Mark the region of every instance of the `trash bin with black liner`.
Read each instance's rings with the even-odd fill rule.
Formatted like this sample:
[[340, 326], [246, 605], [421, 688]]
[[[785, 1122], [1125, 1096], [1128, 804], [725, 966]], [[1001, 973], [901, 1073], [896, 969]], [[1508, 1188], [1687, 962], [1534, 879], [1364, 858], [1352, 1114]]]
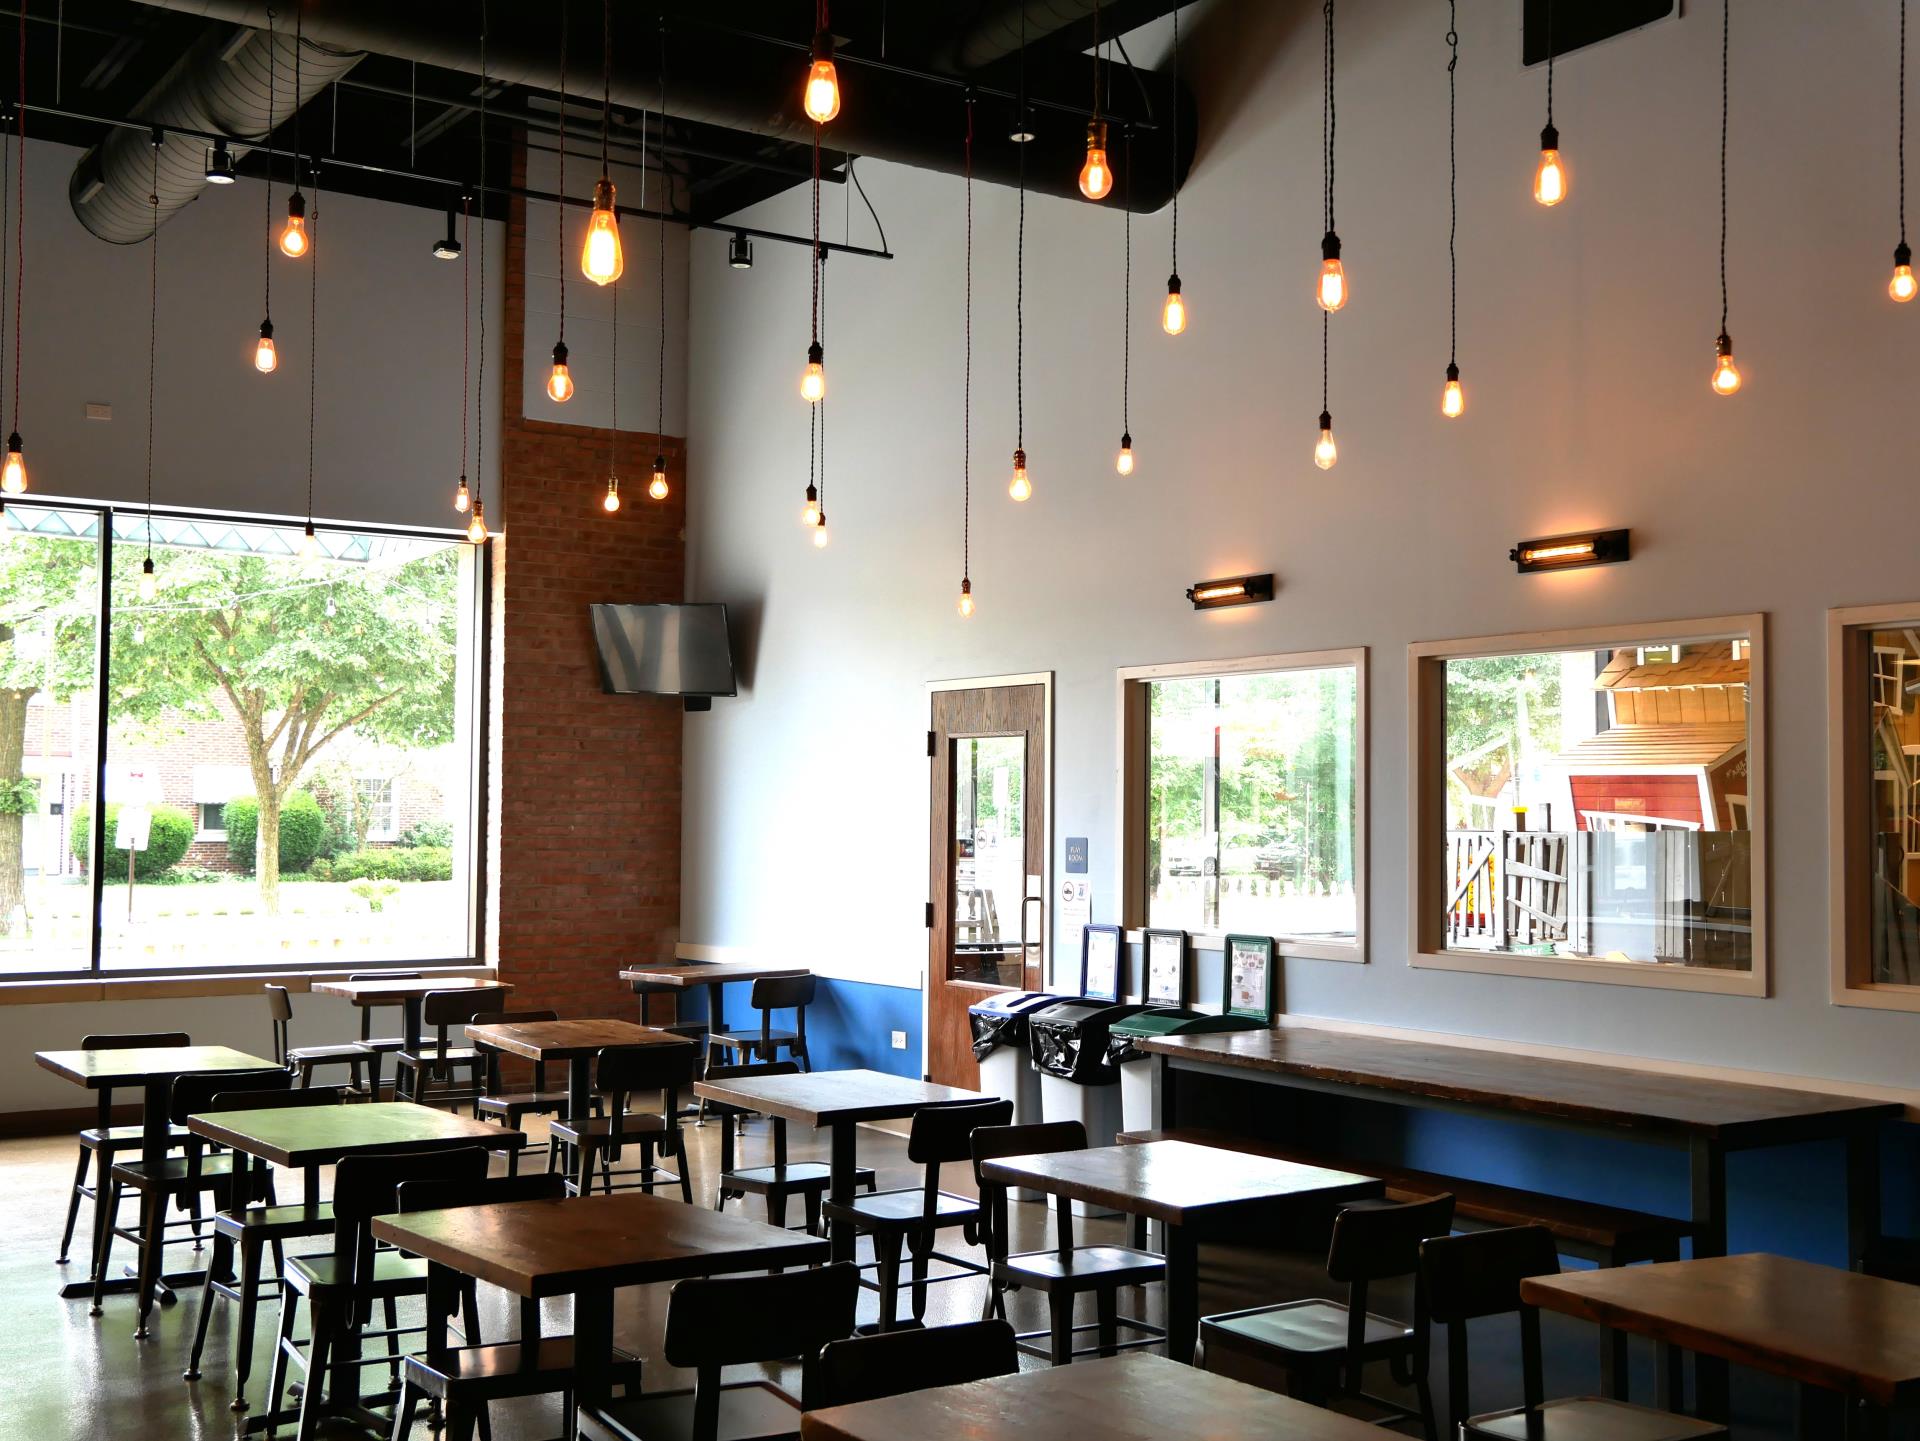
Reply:
[[1040, 1081], [1042, 1116], [1047, 1123], [1077, 1120], [1085, 1126], [1090, 1147], [1113, 1145], [1121, 1118], [1118, 1069], [1109, 1057], [1110, 1028], [1114, 1024], [1147, 1008], [1139, 1004], [1114, 1004], [1101, 1000], [1065, 999], [1031, 1013], [1028, 1018], [1028, 1043]]
[[1042, 1115], [1039, 1076], [1032, 1063], [1028, 1045], [1028, 1019], [1032, 1013], [1063, 999], [1054, 993], [1011, 990], [995, 994], [969, 1007], [973, 1053], [980, 1067], [980, 1090], [1012, 1102], [1014, 1124], [1038, 1123]]
[[1139, 1048], [1138, 1041], [1164, 1036], [1260, 1029], [1264, 1023], [1252, 1017], [1223, 1015], [1176, 1007], [1151, 1007], [1114, 1023], [1109, 1030], [1108, 1057], [1119, 1072], [1121, 1126], [1131, 1132], [1154, 1127], [1155, 1101], [1159, 1072], [1153, 1057]]

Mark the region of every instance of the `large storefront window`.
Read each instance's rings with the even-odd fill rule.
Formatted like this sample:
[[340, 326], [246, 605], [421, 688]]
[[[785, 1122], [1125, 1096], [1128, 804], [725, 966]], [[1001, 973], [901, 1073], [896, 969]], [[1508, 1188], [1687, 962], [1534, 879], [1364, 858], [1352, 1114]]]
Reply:
[[[25, 616], [35, 588], [21, 580], [23, 545], [64, 559], [34, 568], [44, 612], [71, 616], [27, 647], [15, 637], [2, 679], [22, 680], [30, 656], [61, 659], [25, 710], [41, 715], [40, 746], [8, 749], [6, 693], [0, 693], [0, 792], [10, 769], [42, 777], [19, 863], [7, 857], [9, 824], [0, 816], [0, 897], [12, 883], [28, 945], [3, 937], [7, 971], [298, 968], [464, 960], [473, 957], [477, 770], [478, 572], [472, 548], [448, 539], [404, 533], [323, 529], [307, 554], [300, 526], [196, 516], [94, 511], [13, 505], [6, 516], [17, 525], [0, 570], [16, 613]], [[96, 638], [104, 628], [108, 659], [105, 704], [94, 687]], [[92, 784], [105, 773], [104, 816], [94, 816]], [[99, 584], [104, 555], [110, 555], [110, 584]]]

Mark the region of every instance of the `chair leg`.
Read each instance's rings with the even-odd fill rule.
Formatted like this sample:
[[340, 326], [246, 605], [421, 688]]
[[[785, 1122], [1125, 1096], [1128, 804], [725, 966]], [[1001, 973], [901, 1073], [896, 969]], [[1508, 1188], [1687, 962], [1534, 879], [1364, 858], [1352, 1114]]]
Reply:
[[[117, 1215], [122, 1193], [122, 1184], [116, 1179], [110, 1179], [104, 1189], [106, 1200], [105, 1207], [101, 1206], [100, 1199], [104, 1188], [96, 1185], [96, 1239], [94, 1269], [94, 1285], [90, 1314], [96, 1316], [101, 1315], [107, 1269], [110, 1263]], [[101, 1164], [104, 1169], [109, 1166], [103, 1155]]]
[[1103, 1286], [1096, 1293], [1099, 1353], [1103, 1357], [1117, 1355], [1118, 1328], [1117, 1323], [1117, 1287]]
[[155, 1297], [164, 1253], [166, 1202], [165, 1192], [155, 1187], [141, 1192], [141, 1212], [138, 1285], [139, 1301], [135, 1337], [142, 1340], [148, 1335], [150, 1315]]
[[382, 1061], [379, 1051], [373, 1051], [367, 1056], [368, 1076], [368, 1097], [370, 1101], [379, 1101], [382, 1083], [381, 1079]]
[[[197, 1253], [203, 1249], [202, 1228], [202, 1210], [201, 1197], [198, 1192], [190, 1192], [182, 1200], [182, 1208], [190, 1218], [194, 1249]], [[160, 1220], [165, 1221], [164, 1204], [161, 1208]]]
[[1439, 1436], [1431, 1386], [1423, 1364], [1414, 1379], [1424, 1441], [1439, 1441]]
[[400, 1339], [397, 1333], [398, 1324], [397, 1303], [393, 1296], [383, 1297], [383, 1310], [385, 1326], [389, 1334], [386, 1339], [389, 1360], [390, 1386], [395, 1390], [400, 1386], [401, 1364], [402, 1356], [400, 1346]]
[[193, 1381], [201, 1378], [200, 1363], [214, 1303], [220, 1294], [214, 1285], [216, 1281], [232, 1279], [233, 1244], [231, 1238], [216, 1230], [213, 1253], [201, 1293], [195, 1334], [183, 1379]]
[[269, 1383], [269, 1417], [277, 1424], [283, 1406], [287, 1368], [298, 1309], [298, 1293], [283, 1285], [279, 1329], [274, 1350]]
[[333, 1304], [322, 1305], [316, 1297], [311, 1308], [310, 1337], [306, 1376], [301, 1402], [297, 1441], [314, 1441], [330, 1383], [329, 1371], [334, 1334], [339, 1324]]
[[[241, 1268], [239, 1311], [234, 1346], [235, 1394], [229, 1408], [237, 1411], [247, 1410], [245, 1391], [252, 1367], [256, 1321], [261, 1301], [262, 1246], [258, 1238], [242, 1242], [240, 1254]], [[283, 1268], [280, 1245], [275, 1241], [276, 1277]]]
[[390, 1441], [409, 1441], [410, 1436], [421, 1395], [420, 1391], [409, 1378], [404, 1382], [395, 1409], [394, 1425], [390, 1435]]
[[1055, 1366], [1067, 1365], [1072, 1362], [1074, 1296], [1069, 1290], [1061, 1289], [1048, 1293], [1051, 1332], [1050, 1361]]
[[809, 1235], [817, 1236], [821, 1234], [820, 1222], [822, 1206], [822, 1194], [817, 1190], [809, 1190], [803, 1194], [806, 1230]]
[[935, 1239], [931, 1234], [924, 1238], [924, 1248], [918, 1244], [913, 1245], [911, 1256], [911, 1306], [913, 1318], [917, 1321], [923, 1321], [926, 1312], [928, 1289], [927, 1279], [929, 1271], [930, 1252]]
[[69, 1200], [66, 1219], [57, 1260], [58, 1264], [68, 1264], [69, 1250], [73, 1234], [76, 1228], [78, 1211], [91, 1157], [95, 1154], [94, 1150], [80, 1145], [75, 1177]]
[[777, 1186], [768, 1188], [765, 1196], [767, 1217], [767, 1224], [777, 1228], [785, 1228], [787, 1224], [787, 1206], [788, 1194], [785, 1189]]
[[899, 1285], [902, 1237], [896, 1232], [879, 1232], [873, 1237], [879, 1289], [879, 1311], [876, 1328], [882, 1332], [893, 1330], [897, 1322], [897, 1300]]

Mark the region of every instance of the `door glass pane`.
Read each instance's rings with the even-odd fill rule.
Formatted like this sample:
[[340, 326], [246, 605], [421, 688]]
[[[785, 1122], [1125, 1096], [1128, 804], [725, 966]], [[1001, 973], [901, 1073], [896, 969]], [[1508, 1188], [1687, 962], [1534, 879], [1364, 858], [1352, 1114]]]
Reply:
[[1018, 986], [1023, 976], [1023, 903], [1026, 873], [1025, 789], [1026, 741], [1024, 735], [958, 738], [951, 742], [954, 915], [952, 919], [953, 952], [949, 978]]
[[96, 773], [99, 513], [42, 507], [10, 499], [0, 519], [0, 974], [87, 968], [91, 960], [91, 891], [87, 876], [88, 825]]
[[1904, 626], [1871, 632], [1868, 671], [1872, 804], [1865, 809], [1871, 829], [1871, 979], [1878, 984], [1920, 985], [1920, 626]]

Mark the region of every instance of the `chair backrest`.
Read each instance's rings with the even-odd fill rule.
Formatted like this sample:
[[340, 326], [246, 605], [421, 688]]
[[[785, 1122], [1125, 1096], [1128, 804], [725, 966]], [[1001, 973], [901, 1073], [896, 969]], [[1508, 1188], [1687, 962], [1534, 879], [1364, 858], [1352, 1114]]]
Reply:
[[817, 1408], [847, 1405], [941, 1386], [956, 1385], [1014, 1373], [1019, 1367], [1014, 1328], [1003, 1320], [993, 1319], [946, 1326], [890, 1332], [831, 1341], [821, 1350], [812, 1405]]
[[290, 1087], [293, 1077], [283, 1068], [238, 1072], [228, 1071], [184, 1074], [174, 1077], [170, 1092], [169, 1119], [175, 1124], [182, 1124], [192, 1115], [207, 1113], [215, 1108], [213, 1104], [215, 1096], [262, 1092], [283, 1091]]
[[[700, 1079], [707, 1081], [799, 1074], [799, 1066], [793, 1060], [758, 1064], [706, 1066]], [[709, 1099], [706, 1104], [709, 1113], [729, 1116], [753, 1113], [753, 1108]]]
[[1422, 1243], [1420, 1275], [1429, 1316], [1448, 1328], [1450, 1436], [1471, 1412], [1466, 1322], [1481, 1317], [1518, 1312], [1521, 1332], [1523, 1403], [1528, 1412], [1537, 1410], [1544, 1396], [1538, 1311], [1520, 1300], [1519, 1283], [1530, 1276], [1557, 1274], [1560, 1269], [1554, 1235], [1543, 1226], [1527, 1226], [1432, 1238]]
[[565, 1199], [567, 1179], [559, 1172], [530, 1172], [522, 1175], [486, 1178], [477, 1182], [461, 1180], [407, 1180], [397, 1187], [398, 1208], [402, 1213], [524, 1201]]
[[436, 1151], [397, 1155], [348, 1155], [336, 1164], [333, 1194], [334, 1215], [333, 1256], [338, 1277], [352, 1277], [361, 1299], [360, 1315], [370, 1301], [364, 1291], [372, 1282], [375, 1250], [370, 1224], [374, 1217], [400, 1211], [399, 1187], [413, 1181], [449, 1181], [466, 1188], [476, 1187], [487, 1175], [490, 1154], [479, 1144]]
[[[405, 1003], [403, 998], [394, 997], [390, 999], [371, 1000], [356, 1004], [360, 1014], [360, 1039], [364, 1041], [372, 1038], [372, 1020], [374, 1012], [379, 1009], [402, 1007]], [[414, 980], [423, 978], [420, 971], [377, 971], [360, 973], [349, 973], [345, 978], [348, 982], [366, 980]]]
[[507, 992], [500, 987], [483, 988], [460, 988], [428, 992], [422, 999], [421, 1014], [423, 1025], [444, 1029], [483, 1016], [490, 1020], [505, 1007]]
[[1371, 1203], [1343, 1208], [1336, 1216], [1327, 1261], [1328, 1276], [1337, 1282], [1358, 1283], [1416, 1274], [1421, 1269], [1421, 1243], [1450, 1233], [1455, 1201], [1451, 1194], [1398, 1204]]
[[[559, 1019], [557, 1012], [550, 1009], [541, 1010], [499, 1011], [485, 1014], [485, 1024], [508, 1024], [531, 1023], [555, 1021]], [[485, 1044], [477, 1041], [476, 1044]]]
[[[192, 1045], [189, 1036], [186, 1032], [165, 1032], [161, 1033], [109, 1033], [84, 1035], [80, 1044], [82, 1049], [93, 1050], [181, 1047]], [[96, 1098], [97, 1124], [104, 1129], [112, 1124], [113, 1087], [99, 1087]]]
[[1012, 1117], [1012, 1103], [1002, 1098], [949, 1105], [926, 1106], [914, 1113], [909, 1136], [908, 1157], [912, 1163], [933, 1167], [946, 1163], [969, 1161], [971, 1157], [971, 1134], [977, 1127], [1010, 1125]]
[[274, 1057], [282, 1065], [287, 1064], [290, 1041], [290, 1023], [292, 1015], [292, 1006], [288, 989], [281, 985], [268, 984], [263, 987], [269, 1007]]
[[800, 1010], [812, 1004], [815, 998], [817, 982], [812, 974], [778, 977], [760, 977], [753, 981], [750, 994], [750, 1003], [754, 1008], [764, 1011], [793, 1009]]
[[663, 1349], [668, 1364], [697, 1372], [692, 1441], [716, 1441], [722, 1367], [801, 1357], [802, 1367], [801, 1405], [811, 1408], [819, 1348], [853, 1333], [860, 1277], [854, 1265], [842, 1262], [818, 1268], [751, 1276], [684, 1280], [675, 1286], [669, 1298]]
[[[530, 1009], [518, 1011], [502, 1010], [483, 1016], [487, 1024], [507, 1024], [545, 1022], [559, 1019], [557, 1012], [551, 1009], [541, 1010]], [[480, 1037], [469, 1036], [470, 1043], [485, 1055], [487, 1066], [486, 1088], [490, 1093], [502, 1090], [501, 1051]], [[533, 1062], [533, 1086], [535, 1090], [546, 1090], [546, 1063], [540, 1059]]]
[[202, 1114], [232, 1110], [257, 1109], [281, 1109], [337, 1105], [343, 1103], [348, 1089], [339, 1085], [314, 1087], [244, 1091], [221, 1089], [202, 1110]]
[[666, 1044], [607, 1047], [596, 1053], [594, 1088], [604, 1095], [612, 1096], [651, 1091], [676, 1092], [692, 1082], [699, 1047], [689, 1044]]
[[[970, 1154], [985, 1221], [982, 1242], [990, 1261], [1004, 1260], [1010, 1252], [1010, 1228], [1007, 1187], [983, 1176], [985, 1162], [1006, 1156], [1044, 1154], [1087, 1149], [1088, 1140], [1084, 1124], [1077, 1121], [977, 1126], [969, 1137]], [[1062, 1197], [1057, 1206], [1059, 1217], [1059, 1246], [1064, 1250], [1072, 1246], [1071, 1203]]]

